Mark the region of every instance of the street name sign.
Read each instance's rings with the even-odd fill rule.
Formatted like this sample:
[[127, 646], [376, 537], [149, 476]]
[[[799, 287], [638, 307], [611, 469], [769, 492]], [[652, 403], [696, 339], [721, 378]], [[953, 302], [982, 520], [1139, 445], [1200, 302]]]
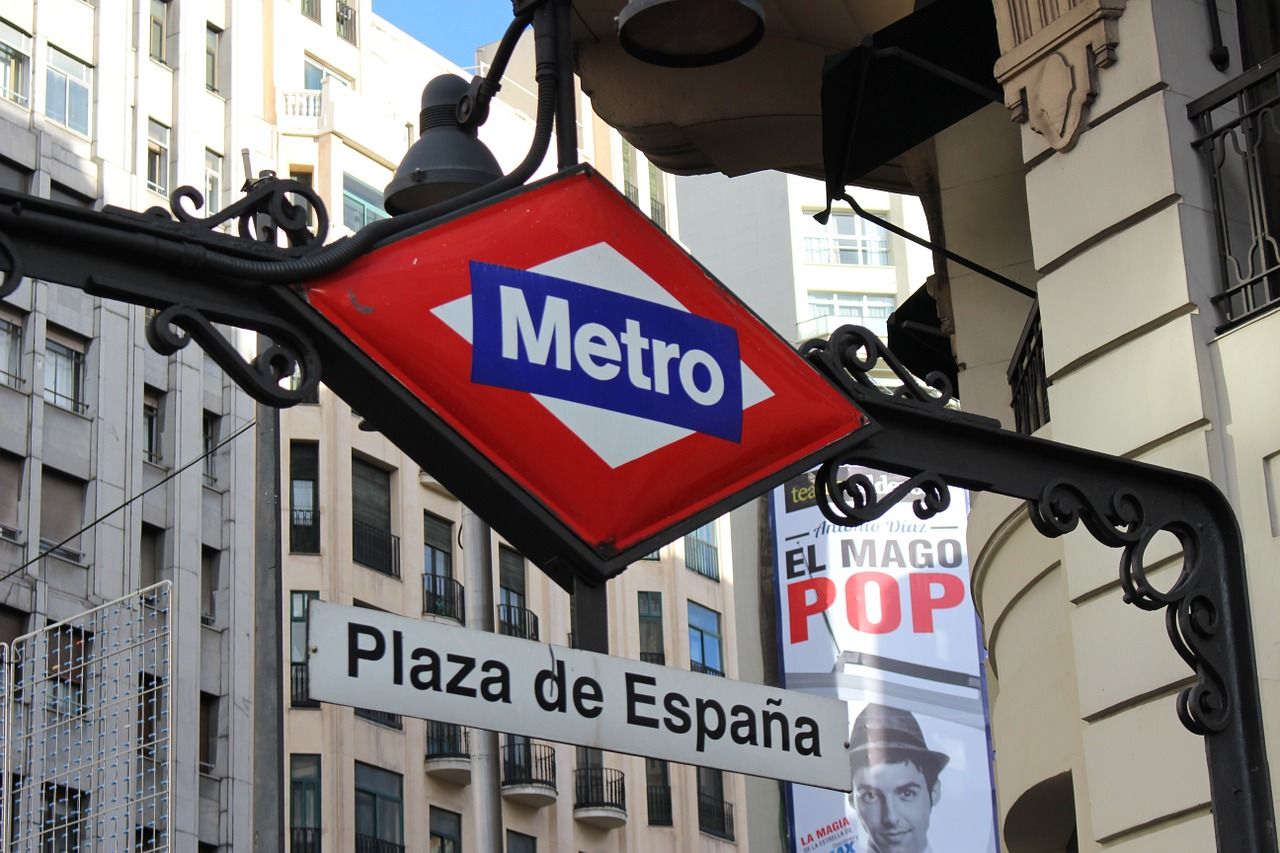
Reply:
[[848, 712], [845, 702], [609, 656], [361, 608], [312, 601], [308, 613], [308, 664], [310, 695], [314, 699], [450, 723], [848, 791], [852, 784], [847, 744]]
[[[810, 466], [823, 454], [860, 441], [870, 427], [864, 414], [646, 216], [589, 167], [576, 167], [382, 246], [335, 274], [305, 286], [306, 301], [427, 409], [445, 438], [417, 461], [541, 567], [563, 560], [593, 583], [611, 576], [662, 544]], [[472, 488], [472, 470], [496, 481], [499, 490]], [[361, 411], [376, 427], [395, 430], [374, 412]], [[475, 464], [459, 474], [459, 454]]]

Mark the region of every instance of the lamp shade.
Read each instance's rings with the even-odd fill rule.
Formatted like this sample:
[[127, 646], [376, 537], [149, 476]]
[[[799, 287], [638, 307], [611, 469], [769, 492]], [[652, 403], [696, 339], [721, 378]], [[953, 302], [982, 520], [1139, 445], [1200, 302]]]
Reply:
[[442, 75], [431, 80], [424, 89], [421, 102], [420, 137], [409, 149], [384, 193], [386, 211], [394, 215], [419, 209], [449, 199], [502, 177], [503, 173], [494, 156], [478, 137], [475, 127], [463, 128], [458, 123], [457, 108], [460, 98], [467, 92], [468, 82], [455, 75]]
[[758, 43], [764, 32], [764, 14], [759, 0], [630, 0], [617, 18], [621, 44], [628, 53], [648, 63], [672, 67], [696, 67], [716, 64], [742, 55]]

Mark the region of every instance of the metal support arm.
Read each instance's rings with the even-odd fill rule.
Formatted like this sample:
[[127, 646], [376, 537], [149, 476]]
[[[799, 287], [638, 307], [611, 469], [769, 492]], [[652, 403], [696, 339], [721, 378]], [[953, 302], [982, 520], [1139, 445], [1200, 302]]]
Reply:
[[[1058, 537], [1082, 524], [1104, 545], [1121, 548], [1120, 579], [1125, 601], [1145, 610], [1164, 610], [1172, 646], [1195, 673], [1195, 682], [1178, 694], [1176, 711], [1187, 730], [1204, 737], [1219, 852], [1275, 853], [1277, 845], [1241, 536], [1232, 508], [1218, 488], [1203, 478], [1003, 430], [998, 423], [948, 408], [950, 390], [933, 376], [927, 388], [911, 377], [870, 331], [844, 326], [827, 339], [802, 346], [802, 354], [857, 402], [882, 427], [866, 441], [826, 462], [818, 476], [819, 505], [835, 524], [857, 524], [879, 516], [914, 487], [924, 491], [914, 508], [925, 518], [945, 508], [950, 485], [1026, 499], [1032, 523], [1045, 536]], [[1144, 553], [1160, 530], [1173, 534], [1182, 546], [1183, 562], [1178, 578], [1164, 591], [1149, 582]], [[840, 476], [840, 467], [856, 463], [908, 476], [899, 492], [879, 500], [864, 478]], [[889, 394], [870, 379], [869, 371], [883, 360], [904, 380], [901, 393]]]

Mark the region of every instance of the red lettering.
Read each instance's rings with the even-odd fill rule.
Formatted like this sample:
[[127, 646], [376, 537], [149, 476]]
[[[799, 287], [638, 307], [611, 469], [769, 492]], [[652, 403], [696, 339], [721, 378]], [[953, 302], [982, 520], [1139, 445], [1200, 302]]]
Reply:
[[[912, 573], [909, 578], [913, 628], [915, 633], [934, 633], [934, 610], [954, 608], [963, 602], [965, 593], [963, 581], [956, 575], [945, 573]], [[933, 593], [936, 587], [941, 587], [940, 594], [935, 597]]]
[[[824, 577], [817, 577], [791, 583], [788, 587], [788, 604], [790, 616], [789, 630], [791, 643], [804, 642], [809, 639], [808, 620], [810, 616], [823, 612], [834, 602], [836, 594], [835, 584], [829, 579]], [[811, 602], [808, 595], [811, 590], [814, 594]]]
[[[901, 605], [897, 580], [888, 574], [877, 572], [861, 572], [851, 575], [846, 584], [846, 605], [849, 624], [855, 629], [866, 633], [883, 634], [896, 630], [901, 621]], [[867, 588], [874, 585], [878, 590], [880, 616], [877, 622], [872, 622], [867, 609]]]

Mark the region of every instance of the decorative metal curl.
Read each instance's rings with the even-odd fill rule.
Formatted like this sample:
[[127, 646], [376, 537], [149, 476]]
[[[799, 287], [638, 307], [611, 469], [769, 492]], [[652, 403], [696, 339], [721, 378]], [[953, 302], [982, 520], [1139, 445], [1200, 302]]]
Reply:
[[0, 267], [4, 272], [4, 279], [0, 286], [0, 298], [4, 298], [14, 293], [21, 282], [23, 277], [22, 263], [18, 254], [11, 243], [4, 235], [0, 233], [0, 252], [4, 257], [4, 261], [0, 263]]
[[[857, 397], [870, 392], [882, 395], [904, 398], [933, 408], [945, 408], [954, 396], [954, 390], [949, 379], [940, 372], [932, 371], [924, 377], [925, 385], [921, 383], [872, 331], [864, 327], [847, 325], [835, 330], [827, 340], [817, 339], [802, 343], [799, 348], [800, 355], [816, 365], [848, 392]], [[885, 388], [869, 375], [880, 362], [884, 362], [901, 383], [892, 389]]]
[[[180, 186], [170, 195], [170, 211], [155, 206], [148, 210], [148, 214], [175, 218], [180, 222], [212, 230], [225, 222], [236, 220], [239, 236], [254, 240], [264, 227], [276, 228], [286, 235], [292, 254], [302, 254], [321, 247], [326, 237], [329, 223], [328, 214], [322, 201], [313, 189], [297, 181], [269, 176], [255, 180], [244, 196], [216, 213], [202, 218], [195, 213], [204, 208], [204, 197], [195, 187]], [[309, 209], [315, 212], [317, 219], [315, 232], [309, 226]], [[290, 196], [303, 198], [305, 205], [292, 200]], [[184, 205], [183, 201], [191, 203], [191, 211]]]
[[1041, 491], [1039, 498], [1028, 502], [1029, 517], [1037, 530], [1046, 537], [1055, 538], [1074, 530], [1082, 520], [1090, 533], [1103, 544], [1112, 547], [1122, 547], [1138, 541], [1144, 528], [1145, 513], [1138, 497], [1130, 490], [1122, 488], [1115, 491], [1110, 498], [1110, 506], [1105, 510], [1100, 509], [1080, 488], [1069, 482], [1059, 479], [1050, 481]]
[[1203, 735], [1223, 731], [1228, 727], [1235, 712], [1231, 700], [1231, 694], [1221, 673], [1202, 652], [1202, 648], [1217, 636], [1222, 626], [1222, 617], [1216, 604], [1208, 597], [1202, 594], [1188, 596], [1166, 610], [1166, 625], [1168, 634], [1176, 651], [1197, 674], [1196, 682], [1181, 691], [1177, 698], [1176, 709], [1180, 720], [1187, 729], [1196, 734]]
[[[304, 401], [313, 395], [320, 380], [320, 361], [318, 353], [294, 329], [280, 325], [261, 330], [272, 337], [273, 343], [256, 356], [253, 362], [247, 362], [202, 312], [186, 306], [174, 305], [159, 312], [148, 324], [146, 334], [150, 346], [162, 355], [171, 355], [187, 345], [193, 339], [219, 364], [238, 385], [257, 401], [271, 406], [288, 407]], [[281, 387], [280, 381], [301, 369], [301, 380], [295, 389]]]
[[946, 483], [935, 474], [923, 472], [902, 482], [882, 498], [878, 496], [871, 479], [858, 471], [841, 480], [840, 476], [841, 462], [832, 459], [820, 467], [815, 480], [817, 504], [824, 516], [833, 524], [852, 527], [877, 519], [917, 488], [924, 493], [913, 502], [913, 510], [918, 518], [927, 519], [947, 509], [950, 502], [950, 492]]

